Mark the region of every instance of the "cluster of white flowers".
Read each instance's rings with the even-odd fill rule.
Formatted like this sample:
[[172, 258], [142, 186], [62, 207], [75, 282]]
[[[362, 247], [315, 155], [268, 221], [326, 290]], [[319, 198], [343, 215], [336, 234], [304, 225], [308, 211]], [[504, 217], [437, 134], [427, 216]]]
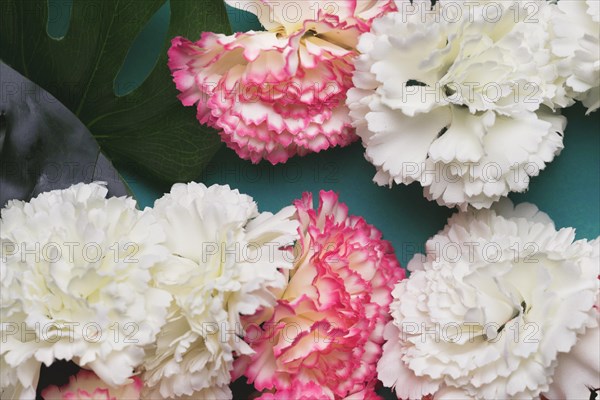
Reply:
[[[293, 260], [280, 249], [297, 239], [298, 222], [292, 219], [296, 209], [289, 206], [277, 214], [259, 213], [253, 199], [225, 186], [206, 187], [200, 184], [175, 185], [171, 193], [156, 202], [155, 209], [138, 210], [132, 198], [107, 198], [105, 185], [93, 183], [44, 193], [28, 202], [12, 201], [2, 211], [0, 222], [2, 253], [0, 258], [2, 341], [0, 353], [2, 397], [34, 399], [42, 362], [49, 367], [55, 360], [67, 360], [92, 371], [109, 386], [127, 385], [134, 374], [143, 373], [151, 398], [173, 398], [177, 396], [230, 398], [229, 385], [234, 354], [252, 352], [237, 335], [242, 336], [240, 317], [274, 304], [276, 299], [271, 290], [281, 289], [286, 283], [283, 270], [291, 268]], [[222, 340], [223, 331], [230, 335], [228, 340]]]
[[573, 97], [582, 99], [591, 109], [597, 106], [599, 57], [598, 52], [598, 1], [591, 0], [587, 2], [561, 1], [558, 6], [545, 0], [470, 1], [442, 0], [433, 4], [428, 0], [397, 0], [397, 12], [389, 13], [375, 20], [370, 31], [361, 36], [358, 49], [361, 54], [355, 62], [354, 87], [348, 93], [347, 101], [356, 129], [366, 149], [366, 158], [378, 168], [374, 181], [381, 185], [408, 184], [417, 181], [423, 186], [427, 197], [447, 206], [487, 208], [510, 192], [522, 192], [528, 188], [530, 177], [535, 176], [562, 150], [566, 119], [556, 111], [573, 104]]
[[[536, 398], [543, 393], [548, 398], [589, 398], [589, 388], [598, 388], [600, 376], [600, 343], [598, 339], [598, 303], [600, 263], [600, 239], [574, 241], [575, 233], [573, 228], [556, 230], [550, 218], [532, 205], [525, 203], [513, 208], [510, 202], [500, 202], [496, 209], [459, 213], [450, 218], [447, 227], [427, 242], [427, 257], [418, 254], [407, 266], [413, 275], [397, 285], [393, 293], [395, 300], [391, 306], [393, 321], [386, 327], [384, 353], [379, 363], [379, 377], [386, 386], [394, 387], [399, 398], [421, 398], [429, 394], [436, 398], [470, 398], [481, 399]], [[451, 245], [453, 252], [442, 251]]]

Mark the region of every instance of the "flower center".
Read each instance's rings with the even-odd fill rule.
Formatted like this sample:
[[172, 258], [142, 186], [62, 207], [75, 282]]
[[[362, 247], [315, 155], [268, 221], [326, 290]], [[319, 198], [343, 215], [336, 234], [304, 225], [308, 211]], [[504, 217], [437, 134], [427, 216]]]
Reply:
[[314, 30], [312, 29], [310, 29], [306, 31], [303, 36], [305, 38], [314, 37], [318, 37], [318, 33]]
[[[520, 303], [519, 307], [515, 307], [512, 314], [500, 326], [496, 323], [487, 324], [483, 326], [480, 326], [480, 330], [478, 334], [485, 341], [490, 341], [495, 339], [500, 336], [505, 329], [507, 324], [508, 324], [515, 320], [516, 318], [523, 317], [530, 311], [531, 307], [528, 306], [525, 300]], [[510, 328], [514, 330], [514, 326]]]
[[456, 89], [449, 86], [450, 85], [445, 85], [444, 88], [444, 92], [447, 97], [450, 97], [456, 94]]
[[529, 310], [525, 301], [523, 300], [520, 304], [521, 308], [520, 309], [516, 309], [512, 316], [503, 324], [497, 329], [496, 333], [499, 334], [504, 330], [507, 323], [513, 320], [519, 316], [519, 315], [526, 314]]

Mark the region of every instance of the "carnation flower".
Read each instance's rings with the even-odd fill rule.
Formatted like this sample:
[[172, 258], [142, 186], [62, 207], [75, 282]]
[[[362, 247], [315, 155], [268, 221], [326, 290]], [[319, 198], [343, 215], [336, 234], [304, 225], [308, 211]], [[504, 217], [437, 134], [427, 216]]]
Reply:
[[172, 254], [169, 259], [154, 270], [155, 284], [173, 294], [174, 301], [167, 321], [144, 365], [145, 398], [155, 399], [188, 396], [195, 398], [220, 399], [231, 398], [229, 386], [234, 355], [252, 352], [241, 338], [244, 334], [240, 320], [240, 315], [251, 315], [261, 308], [273, 307], [276, 300], [273, 290], [285, 287], [285, 278], [281, 271], [292, 267], [292, 261], [280, 247], [288, 245], [296, 239], [298, 223], [291, 218], [295, 210], [290, 206], [273, 215], [267, 212], [259, 213], [252, 198], [226, 186], [215, 185], [208, 188], [200, 183], [174, 185], [170, 193], [155, 202], [153, 212], [167, 234], [166, 244]]
[[530, 176], [536, 176], [563, 148], [562, 134], [567, 120], [552, 113], [551, 109], [569, 105], [571, 101], [565, 92], [564, 78], [559, 75], [558, 59], [550, 51], [548, 22], [556, 7], [544, 1], [458, 2], [439, 1], [433, 6], [427, 1], [398, 0], [398, 12], [386, 14], [373, 22], [371, 32], [361, 35], [354, 79], [355, 88], [349, 90], [347, 102], [357, 131], [366, 149], [366, 158], [376, 166], [378, 171], [374, 179], [380, 185], [407, 184], [417, 181], [425, 188], [425, 195], [442, 205], [466, 207], [469, 203], [477, 208], [487, 207], [512, 191], [527, 190]]
[[[286, 389], [279, 390], [275, 393], [268, 392], [259, 397], [262, 400], [326, 400], [330, 398], [330, 396], [326, 394], [321, 386], [313, 382], [306, 383], [297, 383]], [[344, 397], [343, 400], [379, 400], [380, 398], [375, 391], [373, 381], [373, 384], [359, 392]]]
[[43, 400], [139, 400], [141, 391], [143, 384], [140, 378], [136, 376], [132, 378], [132, 382], [126, 384], [115, 388], [107, 385], [92, 372], [87, 370], [81, 370], [75, 375], [71, 376], [68, 383], [60, 388], [56, 386], [51, 386], [45, 389], [42, 393]]
[[400, 268], [390, 243], [381, 239], [381, 233], [362, 218], [348, 215], [348, 209], [333, 192], [321, 192], [318, 210], [313, 209], [311, 194], [305, 194], [302, 199], [295, 202], [301, 237], [296, 248], [299, 253], [293, 268], [289, 273], [289, 283], [282, 293], [275, 308], [246, 320], [247, 328], [246, 340], [256, 353], [236, 360], [236, 371], [245, 375], [258, 391], [267, 391], [262, 398], [292, 399], [302, 394], [308, 399], [373, 398], [376, 379], [376, 363], [381, 354], [383, 328], [389, 319], [389, 304], [392, 300], [390, 292], [395, 282], [404, 277], [404, 270]]
[[557, 6], [561, 12], [554, 15], [552, 28], [556, 37], [552, 42], [552, 48], [555, 55], [565, 58], [564, 73], [567, 77], [567, 84], [573, 97], [581, 101], [588, 109], [588, 113], [595, 111], [600, 107], [600, 55], [598, 49], [600, 45], [600, 2], [596, 0], [582, 0], [578, 1], [566, 0], [560, 0]]
[[[450, 218], [446, 227], [426, 243], [427, 256], [417, 255], [409, 262], [410, 278], [399, 283], [393, 291], [394, 301], [390, 307], [394, 321], [386, 326], [383, 355], [378, 365], [378, 378], [387, 386], [394, 387], [399, 398], [420, 398], [428, 394], [436, 398], [472, 398], [481, 399], [534, 398], [549, 390], [554, 371], [562, 356], [573, 349], [581, 335], [587, 335], [586, 329], [594, 325], [597, 312], [594, 307], [599, 289], [600, 241], [574, 240], [575, 231], [571, 228], [556, 230], [550, 218], [532, 205], [525, 203], [515, 207], [507, 200], [495, 209], [456, 214]], [[600, 354], [590, 355], [597, 359]]]
[[0, 228], [3, 255], [0, 263], [2, 339], [0, 349], [2, 369], [2, 387], [11, 386], [15, 397], [34, 399], [41, 363], [50, 366], [55, 360], [71, 360], [80, 366], [92, 370], [108, 385], [124, 385], [144, 358], [144, 346], [152, 343], [164, 322], [171, 297], [167, 292], [149, 286], [151, 278], [150, 269], [167, 257], [167, 250], [160, 244], [164, 239], [164, 233], [153, 217], [136, 209], [136, 202], [130, 198], [105, 198], [107, 190], [103, 184], [77, 184], [67, 189], [43, 193], [29, 202], [11, 201], [1, 213]]
[[556, 363], [557, 365], [552, 378], [552, 382], [548, 391], [544, 393], [544, 397], [549, 400], [570, 399], [593, 399], [590, 395], [590, 391], [597, 391], [600, 387], [600, 295], [598, 295], [595, 310], [595, 318], [590, 319], [582, 334], [578, 337], [578, 341], [569, 352], [560, 354], [557, 359]]
[[185, 106], [197, 105], [197, 117], [200, 122], [219, 130], [222, 140], [242, 158], [257, 163], [263, 158], [274, 164], [284, 162], [295, 154], [304, 155], [310, 152], [318, 152], [333, 146], [346, 146], [356, 139], [345, 103], [346, 93], [352, 84], [353, 58], [356, 54], [355, 47], [360, 33], [368, 30], [372, 19], [393, 7], [392, 0], [322, 2], [250, 0], [227, 1], [234, 7], [242, 7], [257, 14], [267, 31], [240, 33], [229, 36], [205, 32], [196, 43], [181, 37], [175, 38], [169, 51], [169, 66], [180, 94], [179, 98]]

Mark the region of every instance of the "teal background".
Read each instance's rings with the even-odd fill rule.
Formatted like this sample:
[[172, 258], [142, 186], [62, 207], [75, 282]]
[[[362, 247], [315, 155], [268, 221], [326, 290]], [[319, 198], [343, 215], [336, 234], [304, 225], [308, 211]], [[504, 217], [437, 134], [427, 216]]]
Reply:
[[[321, 190], [333, 190], [339, 193], [342, 201], [348, 204], [351, 213], [362, 216], [382, 231], [385, 238], [392, 242], [401, 263], [405, 265], [415, 252], [423, 251], [425, 241], [445, 225], [446, 219], [454, 211], [425, 199], [418, 183], [409, 186], [379, 187], [371, 181], [376, 169], [364, 159], [362, 144], [356, 143], [346, 148], [338, 148], [304, 157], [296, 157], [281, 165], [273, 166], [264, 162], [258, 165], [239, 159], [234, 152], [223, 146], [206, 170], [199, 175], [197, 181], [207, 184], [227, 184], [254, 197], [261, 210], [274, 212], [287, 205], [307, 191], [317, 194]], [[600, 235], [600, 116], [598, 112], [585, 117], [585, 110], [579, 104], [564, 111], [569, 123], [565, 135], [565, 150], [537, 177], [533, 178], [528, 193], [510, 195], [515, 202], [532, 202], [552, 217], [558, 227], [576, 227], [578, 238], [593, 239]], [[125, 171], [124, 175], [131, 187], [141, 207], [149, 206], [169, 188], [147, 178]], [[260, 30], [261, 26], [254, 15], [228, 8], [230, 20], [234, 31]], [[150, 31], [138, 45], [150, 46], [153, 41], [158, 44], [162, 43], [160, 23], [154, 22]], [[168, 23], [168, 8], [159, 11], [156, 18], [164, 24]], [[144, 73], [144, 63], [142, 59], [137, 68]]]

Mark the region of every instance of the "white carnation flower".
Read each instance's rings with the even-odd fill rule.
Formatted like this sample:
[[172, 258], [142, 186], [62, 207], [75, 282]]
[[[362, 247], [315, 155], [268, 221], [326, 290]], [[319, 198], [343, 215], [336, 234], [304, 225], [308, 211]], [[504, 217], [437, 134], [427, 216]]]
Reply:
[[558, 357], [556, 363], [557, 365], [552, 378], [552, 383], [549, 390], [543, 396], [549, 400], [572, 399], [582, 399], [586, 400], [592, 398], [589, 391], [597, 391], [600, 387], [600, 295], [597, 300], [595, 318], [590, 320], [589, 324], [580, 336], [574, 347], [567, 353], [561, 353]]
[[565, 58], [564, 73], [567, 77], [567, 84], [571, 91], [570, 95], [579, 100], [588, 108], [588, 113], [596, 111], [600, 106], [600, 0], [560, 0], [557, 7], [561, 12], [554, 14], [553, 23], [553, 31], [556, 37], [552, 42], [552, 48], [556, 56]]
[[252, 315], [263, 307], [272, 307], [276, 300], [272, 291], [285, 286], [286, 281], [280, 269], [291, 269], [293, 260], [280, 247], [292, 244], [297, 238], [298, 223], [292, 219], [296, 209], [287, 207], [275, 215], [265, 212], [259, 213], [252, 198], [226, 186], [215, 185], [208, 188], [201, 184], [192, 183], [187, 185], [180, 184], [173, 186], [171, 193], [156, 201], [153, 212], [166, 231], [168, 247], [172, 254], [171, 258], [155, 270], [154, 277], [157, 285], [171, 292], [175, 300], [166, 324], [158, 337], [156, 348], [146, 362], [144, 380], [148, 388], [143, 398], [169, 398], [178, 397], [231, 399], [229, 387], [234, 356], [238, 354], [249, 354], [253, 351], [241, 338], [244, 334], [240, 321], [240, 315]]
[[143, 362], [145, 345], [153, 343], [166, 317], [171, 298], [168, 292], [149, 287], [151, 276], [150, 269], [168, 256], [167, 249], [160, 244], [164, 239], [164, 233], [152, 216], [137, 210], [135, 201], [130, 198], [105, 198], [108, 190], [101, 184], [78, 184], [67, 189], [43, 193], [29, 202], [11, 201], [1, 213], [0, 226], [2, 253], [0, 268], [1, 282], [1, 346], [2, 386], [22, 399], [34, 399], [41, 364], [50, 365], [56, 360], [71, 360], [80, 366], [93, 370], [106, 384], [117, 385], [127, 383], [135, 368]]
[[433, 6], [427, 1], [397, 1], [398, 11], [374, 20], [371, 32], [361, 35], [354, 79], [355, 88], [349, 90], [347, 100], [354, 123], [366, 149], [366, 158], [376, 166], [378, 171], [374, 179], [379, 185], [422, 183], [427, 197], [447, 206], [486, 208], [513, 190], [519, 192], [527, 189], [530, 176], [536, 176], [563, 148], [562, 134], [567, 120], [553, 114], [551, 109], [567, 106], [573, 101], [565, 94], [564, 79], [559, 73], [558, 59], [550, 50], [549, 20], [556, 9], [544, 0], [485, 2], [439, 1]]
[[[394, 320], [386, 328], [383, 355], [378, 365], [379, 379], [387, 386], [394, 387], [399, 398], [419, 398], [430, 393], [436, 398], [516, 399], [535, 398], [549, 389], [556, 366], [560, 369], [561, 355], [569, 352], [590, 326], [595, 326], [596, 311], [594, 307], [599, 288], [600, 239], [574, 241], [575, 231], [571, 228], [556, 230], [550, 219], [531, 204], [522, 204], [513, 208], [508, 200], [496, 209], [456, 214], [450, 218], [446, 227], [426, 243], [427, 256], [417, 255], [409, 262], [410, 278], [398, 283], [393, 293], [395, 299], [390, 308]], [[589, 357], [600, 358], [597, 347], [586, 350], [597, 352]]]

